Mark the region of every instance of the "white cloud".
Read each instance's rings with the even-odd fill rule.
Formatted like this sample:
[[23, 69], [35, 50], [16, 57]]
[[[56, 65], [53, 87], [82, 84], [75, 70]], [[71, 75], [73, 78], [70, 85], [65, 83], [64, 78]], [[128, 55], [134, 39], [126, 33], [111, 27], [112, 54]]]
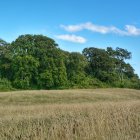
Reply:
[[57, 35], [56, 37], [59, 39], [68, 41], [78, 43], [85, 43], [86, 41], [86, 39], [80, 36], [73, 35], [65, 34], [63, 35]]
[[125, 28], [126, 32], [127, 30], [128, 35], [133, 35], [137, 36], [140, 35], [140, 29], [139, 29], [132, 25], [126, 25]]
[[99, 33], [104, 34], [113, 33], [121, 35], [130, 36], [136, 36], [140, 35], [140, 29], [135, 27], [136, 26], [130, 25], [125, 25], [125, 28], [126, 29], [122, 30], [114, 26], [107, 26], [97, 25], [90, 22], [88, 22], [86, 23], [74, 25], [70, 25], [66, 26], [67, 25], [61, 25], [60, 27], [69, 32], [75, 32], [80, 31], [86, 29], [86, 30], [90, 30], [90, 31]]
[[78, 25], [70, 25], [66, 26], [64, 25], [60, 25], [61, 28], [65, 29], [65, 30], [70, 32], [74, 32], [78, 31], [83, 30], [82, 24]]

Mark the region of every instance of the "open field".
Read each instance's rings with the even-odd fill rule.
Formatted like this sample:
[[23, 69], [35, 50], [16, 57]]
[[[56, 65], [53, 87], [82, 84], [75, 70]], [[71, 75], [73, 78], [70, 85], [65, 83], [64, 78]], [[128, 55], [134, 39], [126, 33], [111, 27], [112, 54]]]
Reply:
[[82, 90], [53, 90], [47, 91], [43, 90], [37, 91], [27, 91], [5, 92], [0, 92], [0, 140], [140, 140], [140, 90], [122, 89], [84, 89]]

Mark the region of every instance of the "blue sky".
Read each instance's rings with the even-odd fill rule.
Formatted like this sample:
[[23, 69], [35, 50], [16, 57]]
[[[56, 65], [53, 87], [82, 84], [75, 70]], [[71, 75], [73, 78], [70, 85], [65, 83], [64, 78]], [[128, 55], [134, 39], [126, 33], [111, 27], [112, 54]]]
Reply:
[[24, 34], [41, 34], [54, 38], [61, 48], [68, 51], [77, 51], [81, 52], [85, 47], [92, 47], [105, 48], [111, 45], [113, 48], [118, 47], [124, 48], [132, 52], [132, 59], [129, 61], [134, 68], [135, 68], [136, 72], [140, 77], [140, 17], [139, 13], [140, 9], [140, 0], [1, 0], [0, 5], [0, 38], [10, 42], [16, 39], [19, 35]]

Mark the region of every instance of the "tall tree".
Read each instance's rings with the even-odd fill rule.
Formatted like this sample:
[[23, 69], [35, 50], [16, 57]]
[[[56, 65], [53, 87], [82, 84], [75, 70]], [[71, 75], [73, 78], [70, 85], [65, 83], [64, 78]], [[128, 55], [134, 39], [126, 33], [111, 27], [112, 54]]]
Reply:
[[34, 78], [38, 75], [38, 71], [37, 70], [39, 66], [39, 61], [30, 55], [26, 55], [24, 56], [17, 56], [13, 58], [12, 68], [13, 70], [13, 83], [16, 88], [28, 89], [29, 88], [35, 84], [36, 84], [36, 78]]
[[30, 88], [41, 88], [45, 89], [58, 88], [64, 88], [68, 86], [71, 87], [75, 86], [76, 87], [87, 87], [93, 85], [93, 86], [102, 87], [100, 84], [104, 86], [104, 82], [105, 83], [111, 86], [120, 86], [126, 83], [124, 87], [130, 87], [139, 88], [140, 82], [139, 78], [134, 72], [134, 68], [129, 64], [124, 61], [131, 58], [131, 53], [125, 49], [119, 48], [114, 49], [111, 47], [107, 47], [107, 49], [101, 49], [92, 47], [83, 49], [83, 54], [75, 52], [67, 52], [59, 49], [57, 43], [52, 39], [48, 37], [41, 35], [32, 35], [28, 34], [26, 35], [21, 35], [14, 41], [10, 44], [0, 38], [0, 78], [6, 78], [7, 82], [11, 81], [15, 88], [21, 88], [25, 89]]
[[[42, 88], [52, 88], [64, 86], [67, 82], [67, 78], [66, 69], [64, 61], [64, 58], [63, 51], [56, 47], [58, 46], [53, 39], [49, 38], [45, 36], [39, 35], [22, 35], [13, 42], [12, 41], [12, 46], [13, 58], [20, 58], [18, 62], [24, 70], [23, 69], [26, 78], [29, 82], [31, 78], [30, 78], [33, 72], [29, 71], [31, 72], [28, 71], [31, 66], [32, 65], [28, 65], [28, 61], [34, 60], [32, 64], [33, 65], [32, 67], [36, 66], [37, 67], [33, 70], [37, 73], [36, 76], [37, 84]], [[22, 74], [18, 68], [19, 77], [23, 77], [20, 75]], [[27, 61], [27, 58], [32, 58], [31, 60], [29, 59]], [[16, 63], [17, 59], [13, 59]], [[34, 81], [33, 79], [31, 83], [34, 83], [35, 79]], [[26, 74], [27, 72], [28, 74], [28, 75]], [[24, 61], [25, 59], [25, 63]]]
[[1, 39], [0, 40], [0, 76], [1, 78], [5, 78], [10, 79], [12, 75], [11, 69], [11, 65], [12, 59], [10, 51], [10, 44], [5, 41]]
[[85, 70], [87, 63], [86, 59], [85, 58], [82, 54], [75, 52], [71, 52], [73, 53], [70, 53], [68, 58], [67, 61], [66, 68], [67, 66], [67, 71], [68, 79], [71, 85], [76, 85], [80, 84], [78, 85], [83, 85], [84, 83], [82, 82], [85, 82], [86, 75]]
[[112, 57], [115, 64], [115, 68], [114, 69], [117, 73], [121, 82], [123, 82], [124, 76], [125, 73], [129, 71], [129, 75], [131, 70], [131, 74], [131, 76], [133, 72], [134, 74], [134, 71], [130, 65], [131, 64], [126, 64], [125, 61], [126, 59], [130, 59], [131, 57], [131, 52], [130, 52], [125, 49], [117, 47], [114, 51], [111, 47], [107, 47], [107, 52], [110, 56], [111, 57]]
[[112, 60], [108, 54], [105, 49], [101, 49], [92, 47], [88, 48], [86, 48], [83, 50], [83, 54], [87, 59], [87, 60], [89, 63], [89, 74], [90, 74], [99, 79], [105, 82], [106, 81], [111, 81], [113, 77], [114, 76], [111, 77], [112, 74], [113, 76], [113, 69], [114, 64]]

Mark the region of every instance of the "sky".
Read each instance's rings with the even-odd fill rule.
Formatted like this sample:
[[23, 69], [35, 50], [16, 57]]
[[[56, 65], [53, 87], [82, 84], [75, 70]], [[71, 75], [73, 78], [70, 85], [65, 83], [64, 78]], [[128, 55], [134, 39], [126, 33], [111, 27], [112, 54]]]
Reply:
[[114, 48], [118, 47], [126, 49], [132, 53], [132, 59], [128, 61], [134, 68], [136, 73], [140, 76], [140, 13], [140, 0], [0, 0], [0, 38], [8, 42], [14, 41], [19, 35], [26, 34], [42, 34], [52, 38], [58, 43], [60, 48], [67, 51], [81, 52], [86, 47], [92, 47], [103, 48], [110, 47]]

